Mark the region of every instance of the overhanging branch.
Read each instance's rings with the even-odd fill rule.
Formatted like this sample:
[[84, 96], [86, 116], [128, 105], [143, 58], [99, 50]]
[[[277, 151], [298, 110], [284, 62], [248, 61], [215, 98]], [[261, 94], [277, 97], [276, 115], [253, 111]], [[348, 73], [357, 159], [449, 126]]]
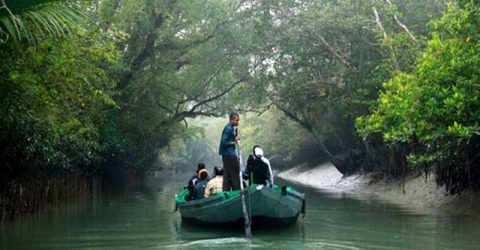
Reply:
[[[381, 31], [384, 39], [387, 39], [387, 34], [380, 20], [380, 18], [377, 9], [374, 7], [372, 7], [377, 25]], [[391, 53], [392, 59], [396, 70], [400, 70], [400, 67], [395, 54], [393, 47], [390, 45], [388, 46]]]
[[[397, 24], [409, 35], [411, 39], [415, 42], [417, 41], [413, 34], [410, 31], [407, 26], [402, 23], [398, 18], [396, 14], [394, 14], [394, 18]], [[387, 3], [392, 7], [393, 7], [393, 5], [390, 0], [386, 0]]]

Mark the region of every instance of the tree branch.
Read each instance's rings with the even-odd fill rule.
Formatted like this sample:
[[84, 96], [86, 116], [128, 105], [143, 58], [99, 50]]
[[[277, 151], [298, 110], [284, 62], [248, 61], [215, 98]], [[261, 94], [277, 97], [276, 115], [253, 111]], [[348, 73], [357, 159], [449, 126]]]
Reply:
[[336, 58], [340, 60], [341, 63], [348, 67], [352, 67], [351, 63], [342, 55], [333, 47], [324, 39], [324, 37], [318, 34], [316, 34], [317, 36], [327, 48]]
[[193, 105], [191, 109], [188, 111], [184, 111], [176, 115], [176, 117], [181, 117], [183, 112], [184, 113], [186, 112], [189, 113], [195, 112], [196, 109], [207, 103], [211, 102], [224, 96], [225, 95], [238, 85], [243, 82], [247, 80], [252, 72], [258, 67], [259, 63], [256, 63], [255, 65], [245, 76], [231, 84], [230, 86], [218, 94], [204, 100], [200, 101]]
[[[381, 31], [384, 39], [387, 39], [387, 34], [380, 20], [380, 18], [377, 9], [374, 7], [372, 7], [377, 25]], [[394, 51], [391, 45], [387, 46], [389, 47], [392, 57], [395, 69], [400, 71], [400, 67], [396, 58], [395, 52]]]
[[207, 87], [220, 73], [225, 67], [228, 64], [226, 63], [222, 63], [220, 67], [218, 69], [203, 85], [200, 91], [193, 97], [188, 97], [185, 99], [179, 102], [179, 104], [184, 104], [190, 101], [198, 100], [198, 98], [202, 95]]
[[175, 121], [181, 121], [185, 119], [186, 118], [194, 118], [198, 116], [217, 117], [221, 117], [222, 115], [222, 113], [218, 112], [211, 112], [195, 111], [189, 110], [191, 111], [184, 111], [179, 114], [175, 116]]
[[[307, 130], [313, 136], [320, 146], [323, 152], [325, 152], [329, 157], [334, 158], [335, 158], [327, 148], [324, 143], [324, 140], [322, 136], [318, 134], [316, 130], [313, 127], [307, 120], [303, 120], [286, 108], [282, 106], [272, 98], [270, 98], [276, 107], [279, 109], [288, 117], [299, 124]], [[302, 113], [304, 112], [302, 109]]]
[[130, 81], [134, 76], [134, 72], [140, 69], [143, 63], [152, 53], [155, 47], [155, 42], [157, 34], [157, 31], [164, 22], [164, 18], [161, 13], [157, 15], [156, 14], [152, 29], [152, 31], [147, 34], [145, 45], [142, 50], [137, 56], [132, 59], [130, 63], [131, 67], [131, 70], [127, 72], [121, 80], [120, 80], [118, 85], [121, 89], [127, 86]]
[[[220, 93], [216, 95], [201, 101], [200, 101], [197, 103], [188, 111], [186, 112], [194, 112], [195, 110], [196, 109], [204, 104], [220, 98], [226, 94], [230, 91], [236, 86], [241, 83], [245, 81], [246, 78], [243, 78], [236, 81], [226, 89]], [[179, 114], [181, 115], [183, 112]]]
[[[416, 38], [414, 36], [410, 31], [406, 25], [405, 25], [401, 22], [400, 21], [397, 17], [395, 13], [394, 16], [394, 18], [396, 22], [410, 37], [414, 42], [417, 42]], [[390, 0], [386, 0], [387, 3], [392, 7], [393, 7], [393, 5]]]

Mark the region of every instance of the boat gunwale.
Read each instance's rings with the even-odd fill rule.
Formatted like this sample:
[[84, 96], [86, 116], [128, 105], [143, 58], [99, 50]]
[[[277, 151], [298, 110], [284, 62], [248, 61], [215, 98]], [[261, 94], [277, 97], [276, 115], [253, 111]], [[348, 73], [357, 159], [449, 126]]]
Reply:
[[[200, 204], [215, 203], [219, 201], [227, 203], [241, 197], [241, 191], [246, 195], [251, 195], [258, 191], [261, 191], [268, 187], [264, 186], [258, 190], [259, 185], [253, 185], [242, 191], [238, 190], [234, 191], [225, 191], [217, 193], [212, 196], [206, 198], [195, 200], [186, 201], [184, 198], [188, 190], [184, 190], [180, 193], [175, 196], [175, 200], [176, 204], [180, 207], [184, 207], [195, 206]], [[291, 186], [275, 186], [274, 188], [270, 188], [270, 190], [276, 193], [282, 193], [277, 190], [283, 188], [281, 187], [286, 187], [286, 195], [293, 196], [298, 199], [303, 200], [305, 199], [305, 195], [297, 191]], [[225, 198], [226, 195], [229, 198]], [[182, 198], [183, 200], [178, 201]]]

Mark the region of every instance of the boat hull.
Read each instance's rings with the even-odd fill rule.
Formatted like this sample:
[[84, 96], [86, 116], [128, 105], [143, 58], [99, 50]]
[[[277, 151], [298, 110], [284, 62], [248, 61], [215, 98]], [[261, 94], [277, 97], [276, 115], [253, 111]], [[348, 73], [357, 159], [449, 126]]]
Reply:
[[[300, 213], [304, 211], [305, 199], [304, 195], [294, 190], [290, 187], [282, 187], [278, 186], [273, 189], [262, 186], [252, 186], [244, 191], [246, 206], [248, 212], [251, 217], [254, 224], [281, 225], [290, 225], [295, 224]], [[213, 224], [243, 224], [244, 215], [242, 209], [242, 203], [241, 196], [239, 191], [225, 192], [204, 199], [185, 202], [179, 197], [176, 198], [177, 205], [183, 220], [194, 223]]]

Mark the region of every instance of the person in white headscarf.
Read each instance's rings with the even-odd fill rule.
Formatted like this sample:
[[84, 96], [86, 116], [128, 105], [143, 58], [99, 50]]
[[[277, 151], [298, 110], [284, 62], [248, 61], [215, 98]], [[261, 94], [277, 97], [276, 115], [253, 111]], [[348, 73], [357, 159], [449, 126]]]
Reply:
[[247, 165], [244, 173], [244, 177], [248, 178], [250, 180], [250, 184], [254, 184], [263, 185], [269, 184], [273, 185], [273, 174], [271, 168], [270, 163], [268, 159], [264, 157], [263, 149], [257, 145], [253, 147], [253, 154], [249, 155], [249, 157], [247, 161]]

